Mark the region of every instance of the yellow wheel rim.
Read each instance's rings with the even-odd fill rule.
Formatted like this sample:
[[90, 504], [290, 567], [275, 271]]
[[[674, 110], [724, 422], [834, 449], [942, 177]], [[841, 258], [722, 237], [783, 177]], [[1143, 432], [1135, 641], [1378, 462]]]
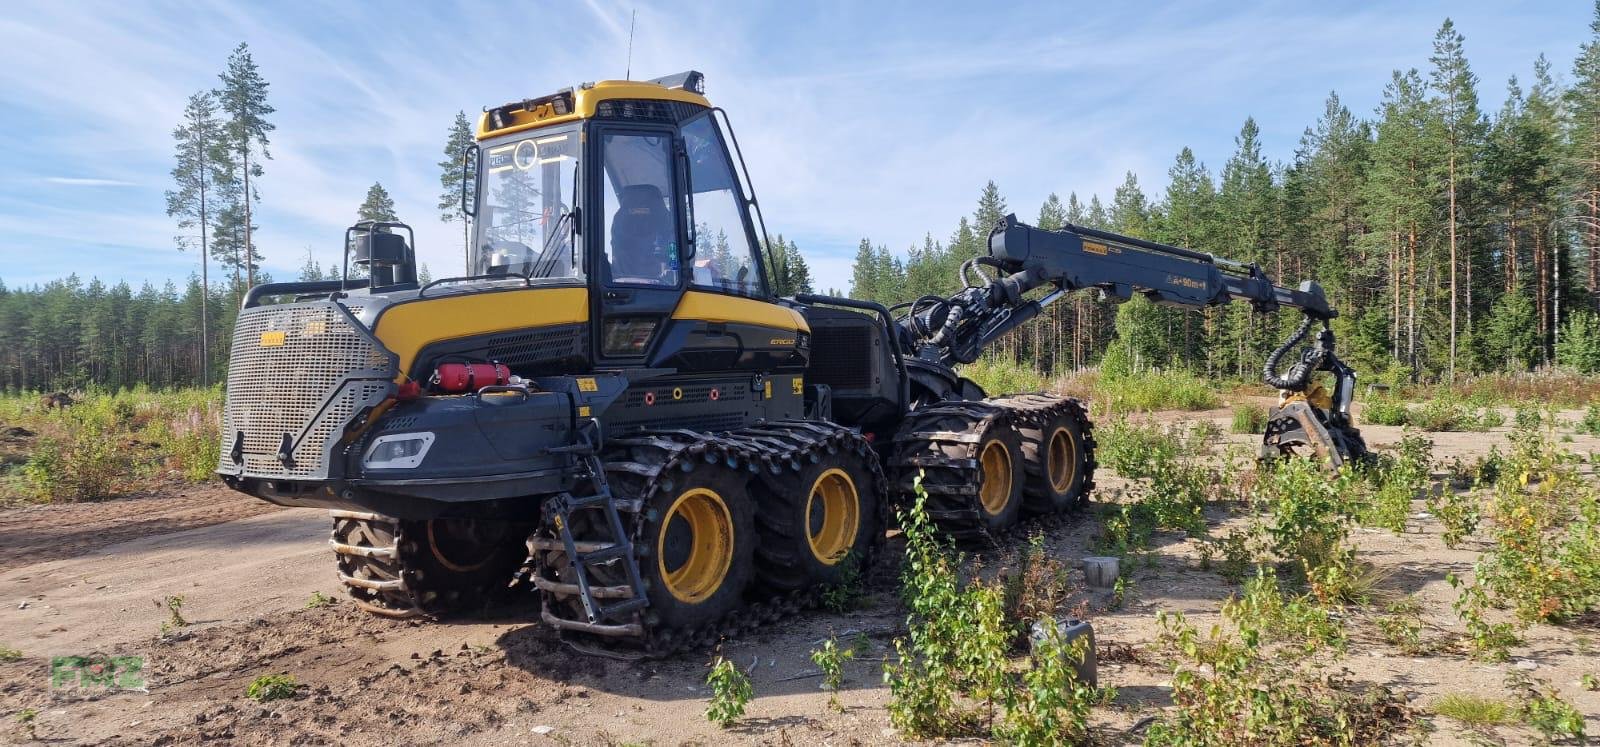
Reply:
[[732, 518], [725, 501], [714, 491], [704, 488], [693, 488], [680, 495], [668, 510], [661, 523], [656, 550], [660, 575], [666, 588], [676, 599], [688, 603], [698, 603], [712, 596], [721, 586], [731, 566], [734, 553], [734, 532]]
[[844, 470], [834, 467], [821, 474], [812, 486], [807, 499], [804, 517], [809, 545], [814, 556], [825, 565], [834, 565], [845, 557], [854, 546], [860, 520], [859, 498], [852, 480]]
[[1076, 444], [1072, 433], [1064, 426], [1053, 431], [1048, 445], [1046, 465], [1052, 489], [1058, 493], [1064, 493], [1070, 488], [1075, 477], [1076, 465]]
[[983, 448], [980, 458], [982, 481], [980, 488], [980, 500], [985, 511], [991, 515], [998, 515], [1006, 508], [1011, 496], [1012, 488], [1012, 466], [1010, 453], [1005, 444], [997, 440], [990, 440]]

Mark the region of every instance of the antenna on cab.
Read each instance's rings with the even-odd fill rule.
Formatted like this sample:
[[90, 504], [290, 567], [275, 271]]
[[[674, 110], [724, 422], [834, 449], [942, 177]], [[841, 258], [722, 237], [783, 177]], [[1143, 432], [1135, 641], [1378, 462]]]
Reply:
[[631, 80], [631, 56], [636, 18], [636, 8], [631, 10], [630, 19], [630, 24], [627, 55], [627, 61], [625, 75], [625, 80]]

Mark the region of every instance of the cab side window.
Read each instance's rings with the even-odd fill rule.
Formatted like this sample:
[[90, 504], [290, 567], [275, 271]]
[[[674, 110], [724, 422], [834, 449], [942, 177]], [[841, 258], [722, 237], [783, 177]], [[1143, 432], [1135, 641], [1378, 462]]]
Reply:
[[609, 217], [609, 237], [605, 245], [609, 283], [676, 287], [679, 282], [680, 260], [677, 211], [673, 203], [673, 169], [672, 138], [665, 134], [637, 134], [611, 133], [603, 136], [604, 166], [602, 208]]
[[701, 116], [683, 127], [682, 131], [689, 162], [695, 229], [695, 250], [692, 263], [692, 283], [696, 286], [745, 295], [766, 295], [762, 279], [758, 271], [745, 223], [743, 207], [727, 153], [710, 116]]

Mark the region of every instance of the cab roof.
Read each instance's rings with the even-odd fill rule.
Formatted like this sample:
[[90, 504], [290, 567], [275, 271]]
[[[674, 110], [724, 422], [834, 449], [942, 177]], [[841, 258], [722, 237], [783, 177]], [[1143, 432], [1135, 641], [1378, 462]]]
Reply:
[[704, 94], [703, 74], [693, 70], [648, 81], [606, 80], [565, 89], [544, 97], [514, 102], [485, 110], [480, 117], [476, 136], [480, 140], [506, 134], [591, 118], [602, 101], [622, 99], [670, 101], [693, 104], [709, 108], [710, 104]]

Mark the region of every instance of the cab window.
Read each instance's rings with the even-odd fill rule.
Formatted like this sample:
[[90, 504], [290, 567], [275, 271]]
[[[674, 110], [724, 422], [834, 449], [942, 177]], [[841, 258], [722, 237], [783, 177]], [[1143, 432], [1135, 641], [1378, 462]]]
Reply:
[[602, 140], [603, 163], [602, 214], [608, 216], [609, 236], [605, 244], [608, 282], [615, 284], [662, 286], [678, 286], [680, 262], [677, 210], [673, 202], [673, 176], [672, 137], [667, 134], [606, 133]]
[[692, 283], [696, 286], [745, 295], [765, 295], [744, 219], [744, 213], [727, 153], [710, 116], [701, 116], [682, 127], [689, 164], [695, 234], [695, 250], [692, 261]]

